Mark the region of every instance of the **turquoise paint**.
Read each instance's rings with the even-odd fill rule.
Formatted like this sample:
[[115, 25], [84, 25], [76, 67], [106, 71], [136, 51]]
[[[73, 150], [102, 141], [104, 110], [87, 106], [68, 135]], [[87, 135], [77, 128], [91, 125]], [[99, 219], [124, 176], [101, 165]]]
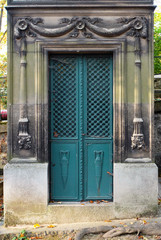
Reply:
[[112, 67], [113, 63], [111, 55], [103, 55], [93, 54], [79, 55], [62, 54], [58, 55], [52, 55], [50, 61], [50, 93], [51, 107], [50, 116], [51, 130], [50, 134], [51, 146], [51, 199], [58, 201], [102, 200], [100, 199], [112, 200], [112, 176], [106, 172], [112, 173], [113, 133], [113, 114], [112, 110], [113, 102], [113, 95], [112, 91], [113, 85], [112, 81], [113, 77], [113, 71]]

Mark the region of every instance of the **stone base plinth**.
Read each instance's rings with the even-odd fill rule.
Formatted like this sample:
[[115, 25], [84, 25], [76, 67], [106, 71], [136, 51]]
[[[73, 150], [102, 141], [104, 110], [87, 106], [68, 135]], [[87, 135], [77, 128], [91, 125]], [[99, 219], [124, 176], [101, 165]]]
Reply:
[[153, 215], [157, 213], [158, 186], [157, 171], [156, 165], [152, 163], [126, 163], [119, 164], [121, 163], [114, 164], [114, 202], [104, 203], [96, 204], [98, 203], [80, 202], [75, 202], [49, 203], [48, 198], [49, 191], [48, 174], [48, 164], [34, 163], [14, 163], [5, 165], [4, 174], [4, 201], [5, 207], [4, 211], [5, 215], [5, 225], [8, 226], [19, 224], [33, 224], [37, 223], [42, 224], [69, 223], [84, 222], [103, 221], [108, 219], [123, 218], [128, 218]]
[[5, 221], [5, 225], [14, 225], [21, 222], [22, 218], [26, 218], [26, 223], [34, 222], [34, 216], [38, 215], [42, 216], [46, 214], [48, 203], [49, 198], [48, 196], [49, 192], [48, 175], [48, 163], [12, 163], [6, 165], [4, 169], [4, 207]]
[[158, 171], [157, 166], [153, 163], [140, 163], [136, 162], [138, 163], [118, 163], [114, 164], [114, 202], [118, 204], [125, 205], [152, 205], [157, 206], [158, 202]]

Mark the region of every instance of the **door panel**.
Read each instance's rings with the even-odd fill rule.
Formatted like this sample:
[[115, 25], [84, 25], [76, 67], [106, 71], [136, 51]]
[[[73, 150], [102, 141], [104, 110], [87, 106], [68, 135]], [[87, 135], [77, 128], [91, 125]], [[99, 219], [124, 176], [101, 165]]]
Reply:
[[51, 180], [53, 184], [52, 189], [52, 199], [57, 200], [78, 200], [78, 144], [76, 143], [71, 142], [65, 143], [61, 141], [57, 142], [52, 142], [51, 150], [51, 154], [53, 161], [52, 160], [52, 165], [51, 167], [54, 172], [51, 176]]
[[55, 200], [74, 200], [78, 200], [78, 161], [79, 163], [78, 156], [78, 97], [78, 62], [76, 57], [72, 55], [53, 55], [50, 60], [50, 69], [51, 79], [50, 83], [51, 97], [51, 160], [51, 198]]
[[85, 199], [88, 200], [92, 199], [93, 200], [106, 199], [111, 200], [112, 198], [112, 176], [107, 173], [108, 172], [112, 173], [112, 142], [110, 141], [96, 141], [92, 140], [94, 141], [86, 141], [85, 146], [85, 157], [86, 155], [85, 164]]
[[112, 115], [112, 55], [104, 55], [92, 54], [80, 55], [61, 54], [51, 56], [50, 61], [50, 97], [51, 103], [50, 112], [51, 134], [50, 132], [51, 148], [51, 198], [58, 201], [71, 201], [105, 199], [112, 199], [112, 177], [106, 172], [112, 172], [112, 145], [113, 141], [112, 134], [112, 123], [113, 125]]
[[84, 199], [88, 200], [91, 199], [112, 199], [112, 177], [106, 172], [112, 172], [112, 143], [113, 139], [112, 134], [112, 86], [112, 56], [89, 55], [85, 57], [85, 77], [84, 75], [85, 83], [84, 87], [85, 99], [85, 103], [84, 107], [86, 115], [85, 116], [85, 133], [84, 137], [85, 141], [85, 157], [84, 155], [85, 163], [84, 171], [85, 183], [85, 194]]

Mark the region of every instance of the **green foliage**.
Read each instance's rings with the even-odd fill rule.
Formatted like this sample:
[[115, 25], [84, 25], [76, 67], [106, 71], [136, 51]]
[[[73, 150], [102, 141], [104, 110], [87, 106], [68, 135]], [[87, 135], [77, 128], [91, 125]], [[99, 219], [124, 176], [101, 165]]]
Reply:
[[161, 13], [155, 13], [154, 16], [154, 74], [161, 74]]
[[28, 240], [28, 238], [26, 236], [27, 234], [25, 230], [22, 230], [18, 237], [15, 237], [11, 240]]
[[7, 82], [6, 77], [2, 77], [1, 79], [0, 77], [0, 103], [3, 107], [5, 110], [7, 107]]
[[6, 3], [6, 0], [0, 0], [0, 109], [1, 107], [5, 109], [6, 109], [7, 105], [7, 21], [6, 12], [4, 7]]

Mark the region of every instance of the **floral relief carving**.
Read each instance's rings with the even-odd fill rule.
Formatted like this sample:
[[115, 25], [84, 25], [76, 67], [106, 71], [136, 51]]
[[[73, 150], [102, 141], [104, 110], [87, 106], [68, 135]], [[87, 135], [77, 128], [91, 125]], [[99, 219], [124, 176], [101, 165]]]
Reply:
[[18, 145], [20, 150], [23, 149], [27, 150], [31, 149], [32, 142], [31, 141], [31, 136], [29, 135], [25, 136], [18, 136]]

